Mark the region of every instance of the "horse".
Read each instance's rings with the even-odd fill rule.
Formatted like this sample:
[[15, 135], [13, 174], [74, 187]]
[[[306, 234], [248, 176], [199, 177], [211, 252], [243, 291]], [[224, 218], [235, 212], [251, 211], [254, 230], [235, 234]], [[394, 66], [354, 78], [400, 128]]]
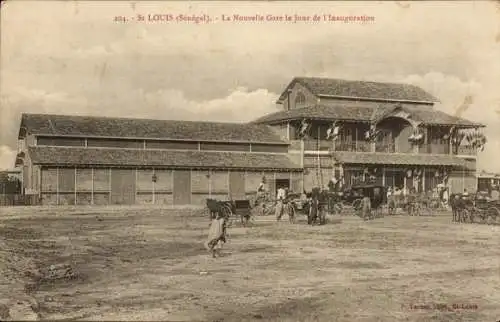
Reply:
[[311, 194], [311, 199], [308, 205], [308, 225], [314, 225], [319, 218], [319, 225], [324, 225], [326, 222], [326, 209], [325, 209], [328, 204], [328, 191], [320, 191], [319, 188], [314, 188]]
[[[212, 220], [216, 218], [218, 213], [228, 219], [232, 212], [234, 214], [236, 211], [235, 207], [234, 202], [230, 201], [220, 201], [215, 199], [211, 199], [209, 198], [207, 199], [206, 200], [206, 204], [209, 211], [209, 219]], [[228, 212], [230, 211], [231, 213]]]
[[[467, 221], [467, 215], [469, 212], [469, 216], [472, 216], [470, 212], [470, 207], [473, 206], [473, 201], [468, 199], [464, 199], [465, 196], [462, 194], [451, 194], [450, 197], [449, 203], [451, 207], [452, 211], [452, 217], [453, 215], [452, 221], [461, 223]], [[469, 219], [472, 220], [472, 217]]]

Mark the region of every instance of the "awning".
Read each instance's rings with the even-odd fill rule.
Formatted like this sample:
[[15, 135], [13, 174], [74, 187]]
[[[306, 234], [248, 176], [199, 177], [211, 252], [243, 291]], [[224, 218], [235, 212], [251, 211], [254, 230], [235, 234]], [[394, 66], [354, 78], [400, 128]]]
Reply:
[[462, 158], [450, 155], [413, 154], [395, 153], [362, 153], [338, 151], [339, 152], [334, 152], [334, 158], [340, 163], [363, 164], [397, 165], [414, 165], [437, 166], [447, 166], [466, 167], [468, 162]]

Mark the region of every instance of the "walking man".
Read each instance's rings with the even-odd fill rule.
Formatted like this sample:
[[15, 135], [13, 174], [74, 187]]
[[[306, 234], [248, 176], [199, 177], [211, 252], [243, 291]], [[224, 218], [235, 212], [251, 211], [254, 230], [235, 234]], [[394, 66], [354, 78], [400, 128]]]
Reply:
[[280, 221], [284, 211], [284, 201], [286, 198], [286, 190], [282, 187], [280, 187], [277, 191], [277, 198], [276, 209], [275, 213], [277, 221]]

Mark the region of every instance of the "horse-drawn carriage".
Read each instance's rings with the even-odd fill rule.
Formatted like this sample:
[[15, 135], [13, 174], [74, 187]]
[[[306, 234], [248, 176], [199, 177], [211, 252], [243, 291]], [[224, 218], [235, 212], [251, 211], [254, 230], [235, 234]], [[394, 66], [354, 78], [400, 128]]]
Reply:
[[387, 204], [387, 194], [385, 186], [374, 184], [357, 184], [352, 186], [344, 192], [343, 199], [347, 204], [351, 204], [355, 214], [366, 220], [384, 216], [383, 211], [383, 206]]
[[450, 197], [450, 203], [453, 214], [453, 222], [466, 223], [478, 223], [495, 224], [500, 217], [500, 200], [490, 200], [478, 194], [467, 195], [461, 194], [452, 194]]
[[250, 220], [251, 216], [251, 212], [252, 208], [250, 200], [245, 199], [241, 200], [237, 200], [221, 201], [214, 199], [207, 199], [206, 204], [209, 214], [210, 219], [213, 219], [219, 214], [225, 218], [228, 222], [228, 226], [231, 226], [234, 220], [239, 217], [240, 223], [244, 226], [246, 226]]

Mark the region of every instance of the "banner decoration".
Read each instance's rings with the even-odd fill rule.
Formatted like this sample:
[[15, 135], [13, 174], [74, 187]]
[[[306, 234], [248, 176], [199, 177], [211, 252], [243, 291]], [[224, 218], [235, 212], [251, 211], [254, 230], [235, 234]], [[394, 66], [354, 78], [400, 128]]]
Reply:
[[365, 139], [370, 142], [375, 142], [380, 132], [380, 130], [377, 130], [375, 125], [371, 125], [369, 130], [365, 132]]
[[422, 128], [418, 127], [416, 127], [415, 129], [414, 127], [413, 133], [409, 136], [408, 140], [413, 143], [419, 143], [423, 141], [424, 139], [424, 133]]
[[465, 136], [466, 144], [467, 146], [479, 151], [483, 151], [486, 143], [487, 143], [487, 140], [484, 134], [483, 134], [477, 130], [466, 135]]
[[423, 173], [421, 169], [415, 169], [413, 172], [413, 176], [414, 180], [418, 182], [419, 181], [421, 180], [422, 176]]
[[453, 135], [453, 134], [455, 131], [456, 126], [452, 126], [449, 131], [448, 133], [443, 136], [443, 140], [447, 140], [446, 141], [450, 139]]
[[340, 125], [339, 125], [338, 121], [334, 121], [330, 126], [327, 131], [327, 140], [333, 140], [335, 141], [338, 137], [340, 129]]
[[299, 129], [299, 136], [300, 138], [304, 138], [307, 134], [309, 130], [311, 125], [308, 121], [309, 120], [303, 119], [301, 122]]
[[452, 137], [451, 138], [451, 142], [454, 147], [456, 147], [460, 146], [464, 139], [466, 135], [464, 131], [456, 131]]

